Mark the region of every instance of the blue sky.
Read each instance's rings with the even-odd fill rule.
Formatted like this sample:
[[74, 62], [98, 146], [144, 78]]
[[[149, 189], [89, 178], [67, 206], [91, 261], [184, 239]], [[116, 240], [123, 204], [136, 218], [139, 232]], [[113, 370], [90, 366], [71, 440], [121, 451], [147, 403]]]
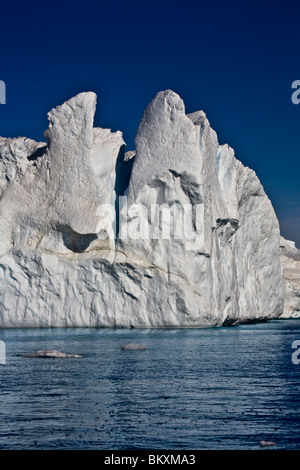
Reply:
[[256, 172], [273, 204], [280, 222], [282, 234], [300, 245], [300, 106], [292, 103], [292, 82], [300, 78], [300, 40], [299, 23], [300, 5], [298, 1], [256, 0], [251, 1], [153, 0], [146, 2], [129, 0], [123, 1], [74, 2], [66, 1], [36, 2], [30, 1], [19, 3], [12, 2], [1, 5], [0, 47], [1, 55], [0, 79], [5, 81], [7, 89], [7, 105], [0, 105], [0, 135], [8, 137], [25, 136], [44, 141], [43, 134], [48, 125], [46, 112], [81, 91], [95, 91], [98, 97], [95, 125], [123, 131], [128, 150], [134, 149], [134, 136], [144, 108], [159, 90], [172, 89], [184, 99], [187, 113], [203, 109], [222, 143], [227, 143], [234, 148], [237, 158]]

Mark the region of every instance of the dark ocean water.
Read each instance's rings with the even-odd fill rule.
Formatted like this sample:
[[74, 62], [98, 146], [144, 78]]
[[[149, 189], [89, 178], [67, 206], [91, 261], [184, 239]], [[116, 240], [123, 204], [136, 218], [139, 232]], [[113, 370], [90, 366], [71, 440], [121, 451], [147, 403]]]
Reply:
[[[283, 320], [260, 324], [216, 329], [114, 329], [58, 329], [0, 330], [0, 339], [6, 343], [6, 365], [0, 365], [0, 449], [103, 449], [107, 450], [140, 449], [188, 450], [203, 449], [259, 449], [260, 440], [275, 441], [275, 449], [300, 449], [300, 366], [292, 363], [292, 343], [300, 338], [300, 320]], [[47, 359], [25, 358], [19, 355], [44, 349], [57, 349], [64, 352], [84, 355], [82, 359]], [[122, 351], [119, 346], [128, 342], [135, 342], [148, 346], [146, 351]]]

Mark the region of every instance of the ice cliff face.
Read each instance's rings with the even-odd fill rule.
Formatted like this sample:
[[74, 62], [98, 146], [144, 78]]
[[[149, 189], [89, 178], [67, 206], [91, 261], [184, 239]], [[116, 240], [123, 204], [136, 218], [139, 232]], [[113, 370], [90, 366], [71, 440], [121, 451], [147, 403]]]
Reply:
[[49, 113], [49, 128], [45, 134], [47, 143], [37, 143], [29, 139], [0, 139], [0, 327], [209, 327], [276, 318], [283, 314], [285, 285], [281, 256], [279, 225], [271, 204], [254, 172], [237, 160], [232, 149], [226, 145], [221, 146], [203, 111], [186, 116], [183, 101], [176, 93], [169, 90], [157, 94], [144, 113], [136, 135], [136, 151], [126, 153], [122, 133], [93, 127], [96, 99], [95, 93], [81, 93]]
[[300, 318], [300, 250], [295, 247], [295, 243], [287, 240], [281, 237], [280, 242], [281, 255], [280, 257], [283, 265], [285, 281], [285, 296], [284, 311], [282, 315], [283, 318]]

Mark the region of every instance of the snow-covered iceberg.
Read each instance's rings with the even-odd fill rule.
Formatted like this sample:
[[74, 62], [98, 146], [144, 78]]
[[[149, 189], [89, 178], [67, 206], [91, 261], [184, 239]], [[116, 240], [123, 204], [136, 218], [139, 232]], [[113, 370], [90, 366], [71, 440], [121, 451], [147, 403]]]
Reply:
[[209, 327], [280, 318], [284, 313], [285, 286], [279, 225], [271, 203], [255, 173], [235, 158], [233, 148], [220, 144], [203, 111], [186, 115], [183, 101], [175, 92], [167, 90], [157, 94], [144, 113], [136, 135], [136, 150], [125, 153], [126, 146], [121, 133], [92, 127], [97, 97], [91, 92], [79, 94], [49, 113], [49, 128], [45, 133], [46, 143], [38, 143], [26, 138], [0, 138], [0, 327]]

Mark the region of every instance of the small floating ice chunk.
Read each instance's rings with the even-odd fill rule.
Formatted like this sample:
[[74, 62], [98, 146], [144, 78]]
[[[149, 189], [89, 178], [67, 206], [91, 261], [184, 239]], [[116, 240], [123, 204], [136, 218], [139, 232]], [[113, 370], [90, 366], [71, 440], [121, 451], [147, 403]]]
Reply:
[[34, 353], [23, 354], [22, 357], [41, 358], [71, 358], [69, 357], [76, 358], [82, 358], [82, 356], [81, 355], [73, 354], [68, 354], [61, 352], [57, 350], [41, 350], [43, 351], [38, 351]]
[[262, 440], [261, 442], [260, 440], [260, 445], [261, 447], [266, 446], [273, 446], [277, 444], [273, 441], [266, 441]]
[[121, 345], [121, 350], [145, 350], [147, 349], [144, 345], [132, 343], [129, 343]]

